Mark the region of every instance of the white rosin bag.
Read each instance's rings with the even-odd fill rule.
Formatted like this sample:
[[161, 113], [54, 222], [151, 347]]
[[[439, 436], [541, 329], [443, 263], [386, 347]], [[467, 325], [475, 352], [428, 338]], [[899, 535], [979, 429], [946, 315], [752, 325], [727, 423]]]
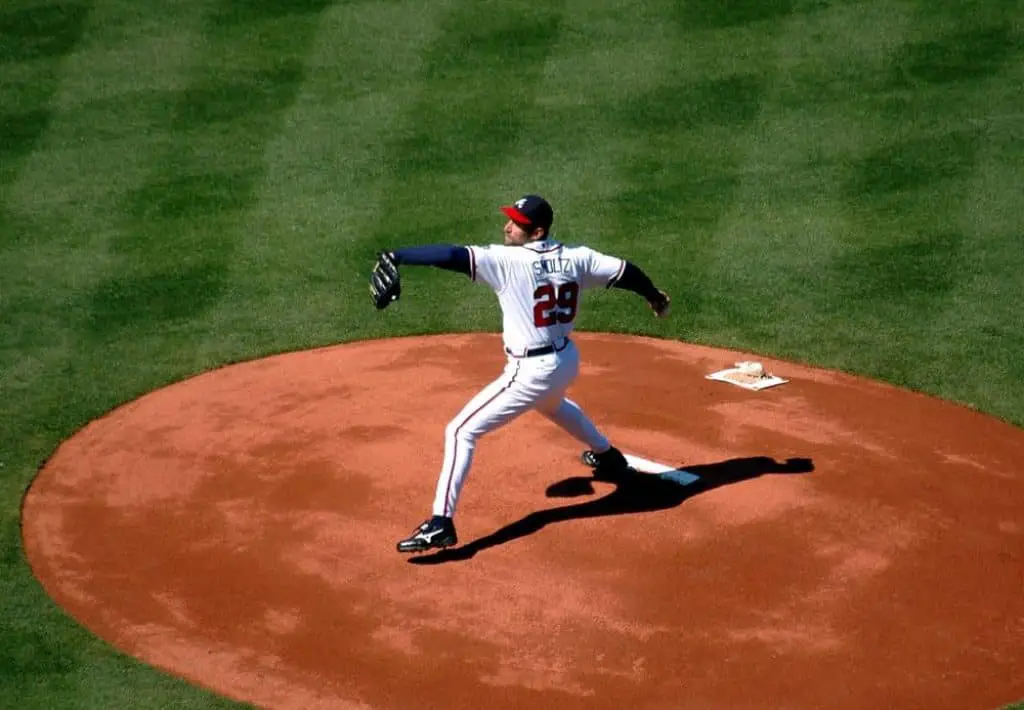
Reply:
[[706, 379], [726, 382], [750, 390], [757, 391], [785, 383], [789, 381], [766, 372], [761, 363], [753, 361], [736, 362], [734, 367], [722, 370], [706, 375]]

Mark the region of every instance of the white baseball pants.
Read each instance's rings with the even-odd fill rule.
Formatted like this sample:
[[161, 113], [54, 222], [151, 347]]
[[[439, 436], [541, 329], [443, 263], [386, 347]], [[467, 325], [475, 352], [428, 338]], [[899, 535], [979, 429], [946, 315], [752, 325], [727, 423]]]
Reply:
[[471, 466], [477, 439], [506, 424], [522, 414], [534, 409], [590, 448], [600, 451], [606, 450], [610, 444], [577, 404], [564, 397], [564, 393], [579, 373], [579, 352], [571, 342], [560, 352], [525, 358], [510, 358], [501, 376], [472, 398], [446, 427], [444, 460], [437, 485], [433, 509], [433, 515], [454, 516], [459, 496]]

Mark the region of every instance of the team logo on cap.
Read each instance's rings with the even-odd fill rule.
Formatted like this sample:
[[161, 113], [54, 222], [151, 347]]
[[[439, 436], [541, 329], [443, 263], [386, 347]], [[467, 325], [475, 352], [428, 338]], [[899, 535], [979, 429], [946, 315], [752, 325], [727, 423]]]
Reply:
[[515, 205], [518, 209], [522, 209], [525, 205], [527, 201], [527, 199], [525, 198], [521, 198], [514, 203]]

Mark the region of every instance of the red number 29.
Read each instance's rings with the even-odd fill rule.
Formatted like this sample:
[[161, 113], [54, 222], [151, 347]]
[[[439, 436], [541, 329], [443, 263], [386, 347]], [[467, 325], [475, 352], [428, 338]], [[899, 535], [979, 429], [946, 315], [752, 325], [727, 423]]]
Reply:
[[549, 327], [559, 323], [568, 323], [573, 321], [576, 316], [579, 292], [579, 284], [574, 282], [569, 282], [558, 286], [548, 283], [539, 285], [533, 295], [535, 300], [534, 309], [534, 323], [536, 327]]

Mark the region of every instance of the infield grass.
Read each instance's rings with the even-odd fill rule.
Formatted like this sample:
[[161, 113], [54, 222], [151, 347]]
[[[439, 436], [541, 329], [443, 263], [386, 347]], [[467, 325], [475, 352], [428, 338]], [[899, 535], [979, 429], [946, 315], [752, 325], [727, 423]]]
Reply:
[[374, 253], [384, 247], [433, 242], [484, 243], [500, 239], [498, 205], [530, 190], [548, 195], [556, 206], [556, 235], [635, 260], [675, 297], [674, 318], [655, 322], [636, 298], [614, 291], [589, 297], [580, 329], [640, 333], [751, 351], [842, 370], [925, 391], [1024, 425], [1024, 320], [1024, 201], [1023, 10], [1019, 2], [842, 2], [834, 0], [477, 1], [178, 0], [174, 2], [7, 0], [0, 11], [0, 553], [0, 706], [14, 708], [204, 708], [233, 706], [113, 652], [57, 610], [31, 577], [19, 541], [19, 502], [36, 471], [60, 442], [101, 414], [152, 389], [224, 363], [348, 340], [397, 334], [498, 329], [497, 307], [491, 294], [443, 271], [408, 270], [403, 301], [382, 314], [371, 308], [365, 284]]

